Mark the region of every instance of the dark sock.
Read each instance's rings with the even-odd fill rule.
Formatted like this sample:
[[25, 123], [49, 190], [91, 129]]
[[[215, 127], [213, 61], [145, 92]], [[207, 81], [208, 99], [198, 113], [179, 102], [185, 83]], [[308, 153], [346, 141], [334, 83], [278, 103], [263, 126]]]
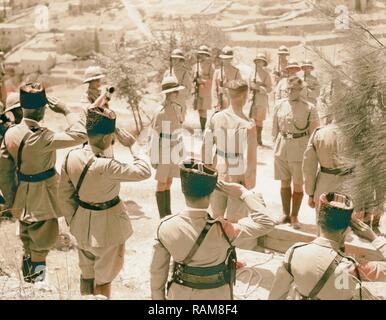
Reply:
[[171, 199], [170, 190], [166, 190], [165, 193], [165, 203], [166, 201], [165, 209], [165, 213], [166, 215], [170, 215], [172, 214], [171, 209]]
[[293, 217], [297, 217], [300, 209], [303, 197], [303, 192], [293, 192], [292, 197], [292, 209], [291, 216]]
[[206, 123], [207, 119], [206, 117], [200, 117], [200, 122], [201, 130], [204, 131], [206, 127]]
[[161, 219], [167, 215], [165, 213], [166, 209], [165, 193], [163, 190], [162, 192], [158, 191], [157, 190], [156, 195], [157, 205], [159, 213], [159, 215]]
[[81, 295], [93, 295], [94, 293], [94, 279], [83, 279], [81, 276], [80, 281], [80, 291]]

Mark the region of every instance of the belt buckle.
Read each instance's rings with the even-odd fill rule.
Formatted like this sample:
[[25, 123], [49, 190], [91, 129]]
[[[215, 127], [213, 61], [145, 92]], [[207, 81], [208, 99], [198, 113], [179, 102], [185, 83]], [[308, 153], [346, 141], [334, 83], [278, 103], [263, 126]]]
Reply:
[[293, 139], [294, 137], [295, 136], [291, 133], [287, 133], [286, 135], [288, 139]]

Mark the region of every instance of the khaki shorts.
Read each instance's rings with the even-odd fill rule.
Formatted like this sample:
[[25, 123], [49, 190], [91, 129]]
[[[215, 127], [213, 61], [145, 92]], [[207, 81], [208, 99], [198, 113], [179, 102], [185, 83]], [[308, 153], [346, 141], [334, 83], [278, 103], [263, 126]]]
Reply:
[[20, 221], [20, 238], [23, 244], [24, 254], [27, 255], [31, 255], [33, 261], [39, 260], [38, 261], [45, 259], [49, 252], [54, 246], [57, 240], [59, 232], [58, 219], [50, 219], [50, 220], [35, 222], [30, 224]]
[[180, 176], [180, 170], [178, 165], [176, 164], [158, 164], [155, 177], [156, 180], [162, 183], [166, 183], [170, 178], [179, 178]]
[[214, 218], [221, 216], [227, 219], [232, 222], [236, 222], [239, 220], [248, 216], [248, 209], [243, 201], [237, 198], [227, 196], [227, 195], [220, 191], [216, 190], [212, 194], [210, 199], [210, 203], [212, 210]]
[[255, 120], [259, 121], [263, 121], [266, 119], [267, 111], [267, 107], [265, 106], [253, 106], [251, 110], [251, 115], [250, 117]]
[[274, 176], [275, 180], [292, 180], [294, 184], [296, 184], [303, 185], [302, 162], [298, 162], [292, 161], [291, 162], [283, 160], [277, 157], [275, 157], [274, 162]]
[[125, 244], [120, 244], [120, 245], [98, 248], [93, 247], [83, 248], [78, 248], [79, 261], [79, 265], [83, 279], [95, 279], [96, 285], [102, 285], [110, 283], [115, 279], [121, 270], [124, 262]]

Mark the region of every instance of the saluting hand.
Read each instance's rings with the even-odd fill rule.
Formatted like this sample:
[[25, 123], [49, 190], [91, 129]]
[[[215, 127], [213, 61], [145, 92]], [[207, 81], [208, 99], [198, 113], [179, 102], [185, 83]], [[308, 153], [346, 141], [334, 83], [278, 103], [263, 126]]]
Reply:
[[65, 115], [66, 115], [69, 113], [70, 113], [65, 103], [57, 98], [48, 96], [47, 98], [49, 103], [49, 107], [53, 112], [58, 113]]
[[223, 181], [219, 180], [217, 184], [217, 189], [225, 193], [230, 196], [238, 198], [243, 194], [243, 192], [247, 191], [247, 189], [243, 186], [240, 184], [234, 183], [230, 183]]
[[373, 241], [377, 238], [377, 235], [368, 225], [361, 221], [357, 219], [352, 219], [350, 225], [354, 233], [360, 237], [370, 241], [372, 242]]
[[136, 140], [134, 136], [129, 132], [126, 130], [118, 128], [116, 128], [116, 136], [118, 140], [122, 145], [130, 148], [131, 147], [135, 144]]

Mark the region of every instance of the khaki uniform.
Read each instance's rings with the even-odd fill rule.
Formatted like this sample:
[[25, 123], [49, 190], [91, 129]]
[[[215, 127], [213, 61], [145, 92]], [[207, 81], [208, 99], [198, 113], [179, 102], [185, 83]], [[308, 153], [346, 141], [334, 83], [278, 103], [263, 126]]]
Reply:
[[[72, 147], [83, 143], [86, 139], [86, 132], [84, 124], [78, 115], [70, 114], [66, 116], [69, 126], [65, 132], [56, 133], [39, 125], [36, 121], [25, 119], [19, 124], [14, 126], [7, 131], [0, 150], [0, 174], [1, 183], [8, 207], [13, 205], [12, 214], [21, 221], [20, 233], [24, 244], [24, 248], [27, 253], [32, 249], [35, 255], [40, 254], [44, 256], [48, 253], [46, 249], [54, 244], [57, 236], [57, 223], [56, 218], [61, 216], [58, 201], [58, 183], [59, 178], [57, 174], [45, 180], [38, 182], [31, 182], [21, 181], [17, 187], [16, 168], [16, 162], [19, 146], [26, 133], [32, 131], [31, 135], [26, 142], [22, 152], [20, 172], [26, 175], [34, 175], [55, 168], [56, 158], [56, 150]], [[39, 228], [44, 226], [47, 230], [43, 232]], [[52, 230], [46, 226], [52, 225]], [[48, 223], [51, 219], [55, 220]]]
[[[170, 262], [171, 257], [175, 262], [180, 262], [184, 260], [195, 243], [204, 227], [209, 219], [206, 209], [197, 209], [187, 208], [179, 214], [168, 217], [161, 221], [153, 251], [153, 256], [151, 264], [151, 276], [150, 280], [152, 296], [154, 300], [165, 300], [165, 290], [168, 277]], [[237, 247], [244, 248], [245, 242], [249, 243], [253, 239], [257, 244], [257, 239], [271, 231], [273, 228], [274, 224], [267, 211], [260, 201], [257, 195], [247, 195], [244, 201], [250, 212], [249, 216], [239, 221], [238, 225], [241, 230], [240, 234], [235, 239], [231, 240], [233, 245]], [[209, 267], [219, 265], [225, 261], [230, 245], [225, 238], [220, 226], [217, 224], [212, 226], [201, 245], [189, 264], [189, 266], [196, 267]], [[225, 285], [221, 287], [212, 289], [194, 289], [174, 283], [172, 283], [167, 294], [167, 298], [171, 300], [175, 300], [179, 299], [184, 300], [227, 300], [231, 299], [231, 294], [229, 285]]]
[[[315, 106], [303, 100], [290, 102], [287, 98], [277, 104], [274, 111], [272, 131], [272, 137], [276, 140], [274, 152], [275, 157], [274, 168], [274, 172], [275, 180], [293, 180], [295, 184], [303, 184], [302, 165], [303, 155], [308, 143], [309, 137], [312, 132], [318, 124], [318, 115]], [[304, 136], [297, 138], [284, 137], [284, 134], [306, 134]]]
[[79, 250], [79, 261], [83, 279], [95, 278], [98, 285], [109, 283], [116, 277], [123, 265], [124, 243], [133, 233], [131, 223], [126, 209], [122, 202], [108, 209], [97, 211], [86, 209], [78, 205], [73, 199], [79, 178], [88, 161], [93, 157], [95, 158], [86, 175], [79, 191], [79, 199], [84, 202], [93, 204], [107, 202], [119, 196], [121, 182], [141, 181], [150, 177], [151, 171], [149, 163], [144, 159], [135, 157], [132, 164], [122, 163], [111, 158], [104, 156], [102, 150], [86, 145], [81, 149], [71, 150], [62, 169], [60, 185], [60, 198], [62, 213], [70, 227], [70, 231], [76, 238]]
[[[254, 124], [243, 114], [236, 114], [231, 107], [215, 114], [211, 119], [205, 134], [205, 142], [203, 148], [203, 158], [207, 164], [213, 159], [213, 164], [218, 171], [219, 179], [229, 182], [235, 182], [243, 185], [250, 189], [255, 188], [256, 176], [256, 150], [257, 146], [256, 139], [248, 129], [253, 128]], [[213, 211], [214, 217], [226, 215], [229, 220], [236, 221], [246, 216], [247, 212], [246, 208], [240, 209], [242, 202], [238, 199], [231, 198], [216, 189], [211, 196], [211, 206]], [[213, 150], [207, 150], [207, 142], [210, 146], [211, 138], [216, 147], [215, 155], [213, 157]]]
[[[295, 286], [296, 295], [296, 299], [301, 299], [300, 295], [304, 296], [308, 296], [328, 268], [334, 258], [338, 254], [344, 257], [337, 267], [334, 273], [328, 279], [316, 297], [321, 300], [351, 300], [355, 296], [359, 296], [359, 292], [358, 288], [359, 283], [356, 279], [355, 262], [351, 258], [345, 257], [343, 253], [339, 251], [339, 243], [320, 237], [310, 243], [296, 248], [293, 254], [290, 264], [290, 273], [288, 265], [290, 254], [293, 248], [300, 245], [299, 243], [290, 248], [286, 253], [283, 264], [278, 269], [269, 297], [270, 300], [284, 300], [287, 298], [292, 286]], [[347, 282], [338, 279], [344, 279], [348, 274]]]
[[288, 61], [281, 61], [279, 67], [279, 62], [277, 63], [276, 64], [273, 71], [274, 79], [274, 84], [277, 85], [282, 79], [287, 77], [287, 73], [286, 69], [288, 64]]
[[302, 97], [306, 100], [315, 105], [317, 105], [317, 101], [320, 95], [321, 89], [318, 79], [318, 78], [311, 74], [307, 74], [304, 78], [304, 73], [302, 79], [305, 79], [305, 88], [303, 91], [303, 95]]
[[[259, 88], [259, 92], [256, 92], [254, 102], [252, 106], [251, 105], [250, 117], [259, 121], [264, 121], [266, 118], [267, 111], [269, 107], [269, 99], [268, 95], [272, 90], [272, 82], [270, 74], [264, 69], [262, 68], [257, 70], [256, 76], [253, 74], [249, 81], [250, 85], [254, 82], [263, 84]], [[253, 90], [252, 93], [253, 96]]]
[[[212, 86], [213, 78], [215, 70], [212, 64], [204, 64], [200, 63], [199, 74], [199, 80], [203, 82], [199, 86], [199, 96], [197, 106], [197, 110], [208, 110], [212, 108]], [[195, 64], [193, 71], [193, 75], [195, 76], [197, 72], [197, 64]]]
[[274, 95], [275, 101], [279, 102], [277, 101], [284, 99], [288, 97], [288, 77], [282, 77], [278, 82], [275, 89]]
[[151, 153], [152, 163], [154, 163], [154, 159], [158, 160], [157, 168], [155, 179], [164, 183], [171, 178], [179, 178], [179, 159], [173, 159], [181, 153], [177, 152], [176, 156], [172, 152], [181, 146], [182, 148], [182, 141], [179, 130], [181, 130], [183, 121], [181, 106], [173, 102], [171, 105], [165, 106], [163, 108], [157, 115], [154, 120], [152, 127], [154, 131], [152, 138], [153, 139]]
[[[173, 67], [172, 70], [172, 75], [176, 77], [180, 85], [184, 86], [186, 88], [178, 92], [179, 93], [176, 102], [181, 106], [182, 110], [181, 109], [182, 115], [182, 120], [184, 121], [186, 116], [187, 108], [187, 102], [191, 96], [192, 86], [193, 79], [189, 71], [184, 68], [178, 68], [178, 69]], [[170, 70], [166, 70], [168, 71], [165, 71], [164, 78], [167, 76], [170, 76]]]
[[304, 155], [303, 163], [303, 167], [302, 167], [305, 185], [305, 192], [309, 195], [313, 195], [315, 203], [318, 203], [321, 194], [328, 192], [342, 192], [344, 186], [350, 178], [350, 174], [338, 175], [321, 172], [319, 166], [330, 169], [348, 169], [342, 157], [344, 146], [342, 140], [342, 135], [338, 127], [334, 124], [330, 124], [326, 126], [316, 129], [310, 139]]
[[382, 236], [378, 236], [372, 243], [372, 245], [382, 256], [384, 261], [373, 261], [362, 263], [358, 267], [360, 275], [362, 280], [367, 281], [386, 282], [386, 238]]
[[235, 80], [241, 80], [242, 78], [241, 74], [239, 69], [231, 65], [230, 68], [223, 68], [223, 86], [221, 87], [221, 67], [215, 70], [213, 78], [212, 93], [212, 97], [214, 98], [213, 103], [214, 106], [220, 106], [220, 97], [221, 89], [223, 90], [223, 106], [224, 108], [229, 106], [230, 99], [226, 89], [225, 91], [226, 84], [228, 81]]

